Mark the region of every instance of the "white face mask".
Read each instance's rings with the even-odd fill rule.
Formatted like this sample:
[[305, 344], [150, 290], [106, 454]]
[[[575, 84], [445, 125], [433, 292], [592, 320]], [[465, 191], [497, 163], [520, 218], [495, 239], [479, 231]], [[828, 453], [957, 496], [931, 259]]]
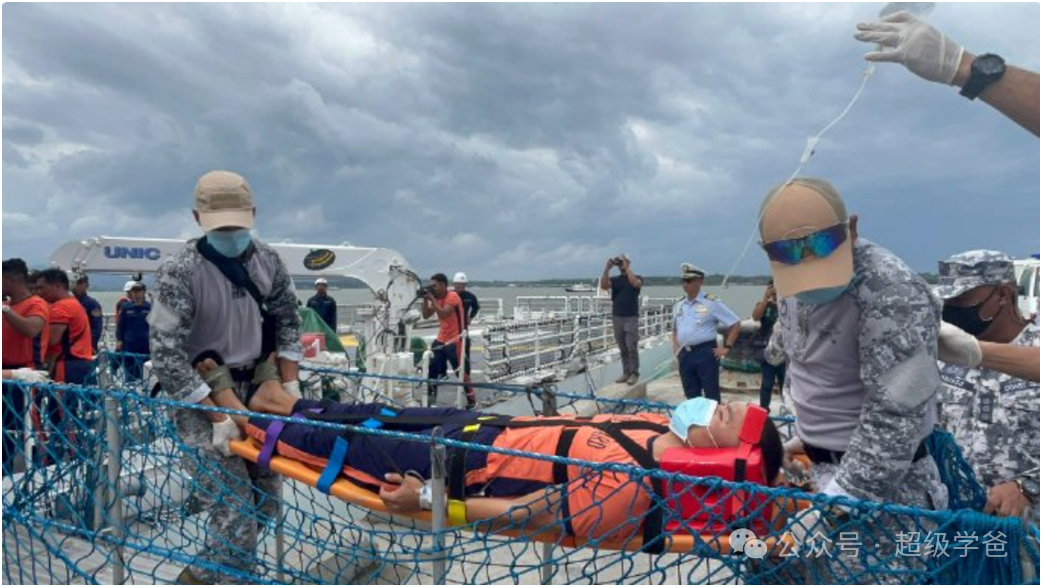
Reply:
[[718, 445], [712, 435], [709, 428], [718, 406], [718, 401], [701, 397], [688, 400], [682, 403], [675, 409], [670, 422], [670, 430], [687, 444], [688, 432], [691, 426], [699, 426], [704, 428], [717, 449]]

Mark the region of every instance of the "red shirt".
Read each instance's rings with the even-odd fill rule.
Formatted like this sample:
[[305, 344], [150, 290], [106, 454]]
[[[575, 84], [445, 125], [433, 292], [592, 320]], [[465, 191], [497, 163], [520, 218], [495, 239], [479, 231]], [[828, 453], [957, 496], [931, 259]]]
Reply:
[[443, 318], [439, 316], [439, 330], [436, 341], [446, 344], [450, 344], [456, 342], [463, 329], [464, 319], [462, 300], [455, 291], [449, 291], [445, 297], [439, 300], [435, 298], [435, 304], [439, 309], [443, 309], [447, 305], [454, 306], [455, 310], [450, 316]]
[[[2, 328], [2, 339], [3, 365], [15, 367], [33, 366], [33, 339], [24, 335], [19, 331], [4, 318]], [[49, 308], [46, 302], [38, 296], [30, 296], [16, 304], [10, 304], [11, 309], [24, 318], [34, 317], [40, 317], [45, 321], [40, 335], [42, 349], [46, 348], [48, 333]]]
[[[50, 341], [46, 357], [59, 357], [63, 359], [76, 358], [90, 361], [92, 356], [91, 332], [88, 318], [85, 310], [76, 298], [70, 296], [52, 304], [50, 308], [50, 325], [67, 325], [61, 341]], [[70, 356], [62, 356], [63, 350], [63, 339], [68, 341], [70, 349]]]

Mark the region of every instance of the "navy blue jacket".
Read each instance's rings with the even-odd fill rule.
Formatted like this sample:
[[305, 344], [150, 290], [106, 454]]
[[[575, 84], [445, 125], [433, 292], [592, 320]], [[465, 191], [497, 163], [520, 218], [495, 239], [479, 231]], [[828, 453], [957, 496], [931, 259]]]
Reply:
[[142, 354], [149, 354], [149, 326], [147, 320], [152, 307], [150, 302], [146, 301], [139, 307], [132, 302], [127, 302], [121, 306], [120, 317], [117, 328], [117, 340], [123, 344], [122, 352]]
[[103, 321], [104, 319], [102, 307], [98, 301], [88, 295], [77, 298], [87, 314], [91, 331], [92, 347], [95, 353], [97, 352], [100, 339], [103, 329]]
[[335, 334], [337, 331], [337, 300], [332, 298], [327, 295], [317, 295], [311, 299], [307, 300], [307, 308], [311, 308], [332, 330]]

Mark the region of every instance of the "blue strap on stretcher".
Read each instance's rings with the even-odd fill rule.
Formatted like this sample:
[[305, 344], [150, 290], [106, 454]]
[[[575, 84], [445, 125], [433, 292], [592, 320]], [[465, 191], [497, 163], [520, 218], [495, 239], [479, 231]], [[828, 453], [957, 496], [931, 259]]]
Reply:
[[[348, 441], [343, 435], [336, 439], [332, 452], [316, 486], [318, 490], [325, 494], [329, 494], [333, 484], [339, 475], [342, 469], [348, 453], [349, 445]], [[361, 426], [371, 429], [378, 429], [382, 427], [383, 423], [375, 419], [370, 419], [363, 422]], [[381, 408], [380, 415], [386, 417], [394, 417], [399, 414], [387, 408]]]

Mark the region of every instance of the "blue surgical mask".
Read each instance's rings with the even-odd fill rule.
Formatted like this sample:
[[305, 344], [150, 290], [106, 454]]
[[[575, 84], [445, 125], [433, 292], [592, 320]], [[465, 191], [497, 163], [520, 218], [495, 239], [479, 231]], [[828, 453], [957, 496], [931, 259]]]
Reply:
[[[669, 427], [672, 432], [687, 443], [688, 432], [691, 426], [697, 426], [706, 427], [707, 431], [718, 406], [718, 401], [700, 397], [687, 400], [677, 406], [672, 415]], [[715, 443], [715, 439], [711, 439]]]
[[229, 258], [233, 258], [238, 257], [243, 254], [253, 239], [249, 229], [238, 229], [230, 231], [213, 230], [206, 233], [208, 243], [213, 246], [215, 250], [222, 255]]
[[849, 288], [850, 282], [841, 286], [815, 289], [795, 294], [795, 297], [802, 303], [817, 305], [823, 305], [831, 303], [840, 298]]

